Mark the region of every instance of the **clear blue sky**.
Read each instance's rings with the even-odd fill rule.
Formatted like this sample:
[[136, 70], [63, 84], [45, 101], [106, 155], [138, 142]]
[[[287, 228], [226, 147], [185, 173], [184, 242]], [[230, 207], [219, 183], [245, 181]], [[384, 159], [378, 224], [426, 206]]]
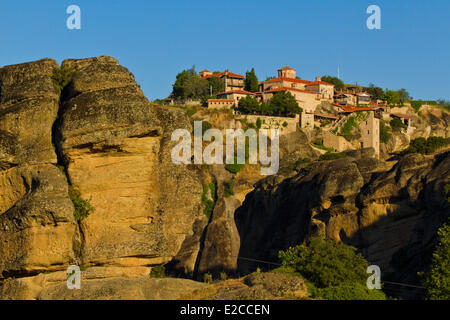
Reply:
[[[286, 65], [294, 67], [302, 79], [312, 79], [317, 75], [337, 75], [337, 66], [340, 65], [341, 77], [345, 82], [366, 85], [370, 83], [393, 89], [406, 88], [415, 99], [450, 99], [450, 1], [392, 0], [385, 1], [343, 0], [304, 1], [300, 0], [246, 0], [234, 1], [164, 0], [119, 0], [102, 1], [98, 0], [46, 1], [0, 0], [0, 66], [24, 62], [49, 57], [61, 61], [67, 58], [81, 58], [102, 55], [114, 56], [133, 73], [149, 99], [164, 98], [171, 92], [172, 84], [178, 72], [195, 65], [197, 69], [222, 70], [226, 68], [241, 75], [254, 66], [260, 80], [274, 75], [279, 67]], [[82, 29], [70, 31], [66, 27], [66, 8], [73, 3], [81, 7], [82, 13]], [[366, 9], [372, 3], [381, 7], [382, 29], [373, 31], [366, 28]]]

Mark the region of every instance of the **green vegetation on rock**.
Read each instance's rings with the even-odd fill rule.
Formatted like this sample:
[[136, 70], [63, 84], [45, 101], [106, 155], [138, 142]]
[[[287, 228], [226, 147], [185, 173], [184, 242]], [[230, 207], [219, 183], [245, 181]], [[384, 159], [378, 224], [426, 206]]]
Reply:
[[436, 300], [450, 300], [450, 219], [439, 229], [438, 234], [440, 240], [433, 254], [430, 269], [426, 274], [422, 274], [423, 280], [423, 284], [427, 289], [429, 299]]
[[215, 203], [217, 199], [216, 188], [216, 184], [214, 181], [206, 185], [203, 186], [203, 190], [201, 198], [201, 200], [205, 207], [204, 212], [204, 213], [210, 220], [213, 211], [214, 209]]
[[151, 278], [165, 278], [166, 274], [165, 267], [162, 265], [158, 265], [160, 266], [156, 266], [152, 267], [150, 275]]
[[81, 198], [81, 194], [79, 190], [73, 186], [69, 186], [69, 196], [73, 204], [75, 209], [74, 214], [76, 220], [79, 221], [88, 217], [95, 210], [93, 206], [92, 206], [90, 202], [92, 198], [92, 196], [89, 200], [85, 200]]
[[233, 185], [234, 181], [231, 179], [229, 180], [225, 180], [224, 183], [224, 196], [225, 198], [234, 195]]
[[69, 68], [55, 68], [53, 71], [52, 80], [56, 90], [57, 90], [60, 95], [64, 89], [65, 88], [66, 88], [77, 74], [77, 71], [73, 69]]
[[420, 137], [415, 139], [410, 142], [410, 146], [401, 153], [404, 154], [417, 153], [424, 154], [431, 154], [442, 148], [447, 146], [449, 144], [449, 140], [445, 138], [432, 136], [427, 139]]
[[383, 292], [378, 290], [369, 290], [366, 286], [367, 275], [366, 271], [369, 264], [362, 255], [356, 253], [356, 248], [341, 243], [337, 243], [331, 240], [325, 240], [318, 238], [313, 238], [308, 245], [304, 244], [292, 247], [284, 251], [279, 251], [279, 257], [282, 263], [281, 271], [300, 275], [310, 282], [309, 290], [313, 298], [339, 300], [384, 300], [386, 298]]
[[391, 128], [382, 121], [380, 121], [379, 129], [380, 135], [380, 141], [385, 144], [388, 143], [392, 136], [390, 132], [391, 130]]

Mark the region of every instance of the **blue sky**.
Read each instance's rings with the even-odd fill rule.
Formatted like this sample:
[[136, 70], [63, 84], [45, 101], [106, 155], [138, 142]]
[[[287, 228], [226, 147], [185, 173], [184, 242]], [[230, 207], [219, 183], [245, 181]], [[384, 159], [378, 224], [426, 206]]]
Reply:
[[[306, 1], [300, 0], [247, 0], [233, 1], [167, 0], [163, 1], [143, 0], [100, 0], [44, 1], [0, 0], [0, 66], [24, 62], [49, 57], [61, 61], [67, 58], [82, 58], [101, 55], [113, 55], [135, 75], [136, 79], [149, 99], [164, 98], [170, 93], [176, 74], [180, 71], [195, 65], [197, 70], [228, 70], [242, 74], [254, 67], [260, 80], [275, 75], [278, 68], [287, 65], [297, 69], [297, 74], [305, 80], [324, 74], [337, 75], [337, 66], [340, 65], [341, 77], [345, 82], [366, 85], [373, 83], [384, 88], [396, 89], [406, 88], [415, 99], [450, 99], [450, 1], [391, 0], [387, 1], [337, 0]], [[66, 26], [66, 8], [73, 3], [80, 6], [82, 14], [82, 30], [68, 30]], [[381, 30], [369, 30], [366, 26], [366, 8], [374, 3], [381, 8]]]

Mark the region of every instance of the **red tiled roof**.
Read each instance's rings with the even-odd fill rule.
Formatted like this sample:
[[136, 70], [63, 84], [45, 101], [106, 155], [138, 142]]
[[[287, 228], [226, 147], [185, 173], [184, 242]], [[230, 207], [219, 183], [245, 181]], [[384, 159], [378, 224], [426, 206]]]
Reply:
[[283, 81], [301, 83], [307, 85], [314, 85], [319, 84], [331, 86], [335, 86], [334, 85], [321, 81], [312, 81], [294, 78], [278, 77], [276, 78], [264, 81], [262, 82], [265, 83], [279, 82]]
[[211, 72], [209, 70], [205, 69], [203, 70], [199, 72]]
[[232, 99], [209, 99], [206, 101], [211, 102], [234, 102], [234, 100]]
[[412, 117], [405, 114], [403, 114], [395, 113], [397, 114], [391, 113], [391, 115], [396, 117], [408, 119], [412, 119], [410, 118]]
[[230, 76], [228, 77], [244, 79], [245, 77], [245, 76], [230, 72], [220, 72], [222, 73], [217, 73], [210, 75], [203, 76], [205, 77], [203, 78], [217, 77]]
[[266, 92], [271, 92], [288, 91], [295, 91], [304, 93], [317, 94], [318, 94], [318, 92], [310, 90], [306, 90], [294, 88], [284, 87], [278, 87], [280, 88], [275, 88], [265, 91]]
[[215, 95], [219, 95], [230, 94], [234, 93], [241, 94], [254, 95], [254, 93], [243, 90], [238, 90], [238, 89], [236, 90], [232, 90], [224, 92], [222, 92]]
[[279, 68], [279, 72], [281, 70], [292, 70], [297, 71], [295, 69], [288, 66], [286, 66], [280, 69]]

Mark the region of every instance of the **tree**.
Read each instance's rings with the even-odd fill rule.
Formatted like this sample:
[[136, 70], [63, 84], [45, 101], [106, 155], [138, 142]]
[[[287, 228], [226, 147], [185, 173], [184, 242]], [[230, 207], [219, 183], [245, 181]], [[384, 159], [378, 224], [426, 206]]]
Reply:
[[257, 99], [252, 96], [249, 95], [245, 97], [240, 99], [238, 103], [239, 110], [243, 113], [248, 114], [253, 114], [258, 112], [261, 111], [261, 106]]
[[438, 230], [438, 235], [440, 239], [438, 244], [433, 254], [430, 269], [427, 273], [424, 274], [423, 285], [427, 288], [428, 294], [428, 298], [434, 300], [450, 300], [450, 219]]
[[302, 108], [300, 108], [296, 100], [293, 95], [289, 92], [285, 91], [281, 91], [276, 93], [271, 99], [269, 103], [269, 113], [275, 115], [287, 115], [298, 114], [302, 113]]
[[403, 129], [407, 129], [407, 127], [399, 118], [395, 118], [390, 121], [390, 125], [393, 131], [399, 132]]
[[253, 67], [249, 73], [247, 70], [246, 74], [245, 83], [245, 90], [251, 92], [256, 92], [258, 91], [259, 83], [257, 76], [256, 76], [254, 68]]
[[383, 99], [385, 93], [384, 93], [383, 89], [379, 87], [375, 87], [374, 84], [370, 84], [368, 88], [366, 89], [367, 93], [369, 93], [372, 97], [373, 100], [376, 100]]
[[313, 238], [308, 245], [303, 244], [279, 252], [279, 257], [284, 268], [294, 270], [310, 281], [318, 288], [326, 288], [341, 285], [345, 283], [352, 284], [354, 283], [365, 284], [367, 277], [366, 270], [368, 266], [368, 262], [361, 255], [356, 253], [356, 248], [340, 243], [336, 243], [331, 240], [323, 240], [319, 238]]
[[383, 100], [387, 101], [388, 104], [393, 105], [399, 105], [400, 101], [400, 98], [399, 93], [400, 92], [387, 89], [386, 88]]
[[406, 102], [412, 99], [412, 98], [406, 90], [406, 89], [403, 88], [398, 91], [399, 99], [400, 104], [402, 105]]
[[219, 77], [213, 76], [211, 77], [209, 77], [207, 81], [208, 81], [209, 84], [208, 89], [209, 94], [212, 90], [212, 95], [226, 91], [225, 90], [225, 82], [221, 79]]
[[176, 80], [173, 86], [173, 94], [175, 98], [180, 98], [187, 99], [185, 98], [197, 99], [203, 96], [208, 94], [209, 88], [209, 82], [205, 79], [199, 77], [195, 70], [194, 66], [190, 69], [181, 71], [176, 77]]
[[322, 81], [332, 84], [335, 86], [335, 90], [339, 90], [341, 91], [345, 89], [345, 85], [343, 81], [336, 77], [331, 77], [333, 76], [324, 75], [326, 76], [322, 76]]

